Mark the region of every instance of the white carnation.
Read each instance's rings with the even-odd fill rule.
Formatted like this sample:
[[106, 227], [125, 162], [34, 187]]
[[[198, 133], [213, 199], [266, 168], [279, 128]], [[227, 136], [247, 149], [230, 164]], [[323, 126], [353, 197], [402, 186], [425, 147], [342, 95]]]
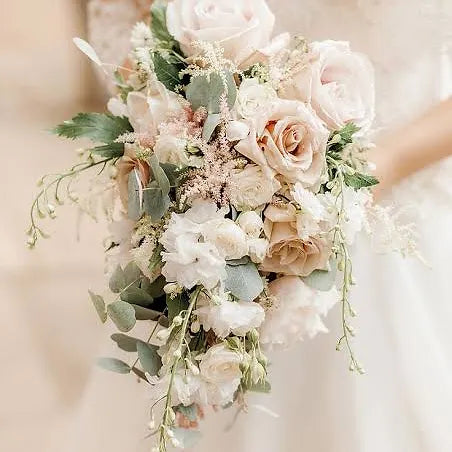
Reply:
[[131, 40], [132, 47], [134, 48], [143, 47], [141, 48], [153, 46], [153, 40], [151, 30], [149, 26], [143, 22], [138, 22], [134, 27], [132, 31]]
[[244, 336], [251, 330], [257, 328], [262, 324], [265, 314], [263, 308], [258, 304], [251, 302], [233, 302], [225, 299], [216, 304], [210, 303], [197, 309], [195, 312], [205, 331], [213, 330], [216, 335], [221, 338], [225, 338], [231, 333], [237, 336]]
[[248, 240], [249, 256], [253, 262], [259, 264], [263, 262], [266, 256], [269, 244], [268, 240], [264, 238], [253, 238]]
[[286, 276], [269, 283], [268, 292], [273, 305], [267, 310], [265, 320], [261, 327], [260, 332], [261, 343], [272, 348], [286, 348], [307, 337], [312, 338], [319, 333], [328, 331], [322, 319], [340, 298], [335, 287], [328, 292], [322, 292], [311, 289], [297, 276]]

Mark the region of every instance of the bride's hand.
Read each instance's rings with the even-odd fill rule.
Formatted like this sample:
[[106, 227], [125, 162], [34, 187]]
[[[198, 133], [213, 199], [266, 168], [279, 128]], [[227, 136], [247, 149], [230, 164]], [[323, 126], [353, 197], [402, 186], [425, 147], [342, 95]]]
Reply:
[[452, 97], [435, 107], [422, 117], [406, 126], [387, 136], [369, 153], [369, 160], [376, 165], [375, 176], [381, 183], [374, 188], [374, 195], [377, 200], [389, 192], [392, 187], [406, 177], [452, 154]]

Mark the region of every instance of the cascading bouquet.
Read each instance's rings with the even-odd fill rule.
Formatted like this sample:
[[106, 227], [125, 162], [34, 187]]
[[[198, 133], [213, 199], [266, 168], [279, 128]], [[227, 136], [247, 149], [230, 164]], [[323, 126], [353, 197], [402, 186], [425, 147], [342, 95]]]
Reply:
[[[154, 450], [164, 452], [168, 445], [188, 447], [198, 433], [198, 423], [206, 407], [245, 406], [248, 391], [269, 391], [267, 350], [284, 347], [327, 330], [321, 320], [337, 302], [341, 305], [342, 336], [337, 347], [345, 346], [350, 362], [350, 369], [363, 372], [351, 349], [352, 328], [348, 320], [355, 315], [348, 298], [353, 279], [349, 248], [358, 230], [369, 229], [372, 197], [368, 188], [379, 182], [370, 173], [365, 153], [370, 146], [367, 136], [373, 120], [373, 70], [365, 57], [350, 50], [348, 43], [331, 41], [307, 43], [304, 39], [283, 34], [271, 40], [274, 18], [264, 0], [205, 2], [198, 0], [155, 2], [151, 9], [151, 25], [139, 22], [132, 31], [133, 48], [126, 68], [103, 63], [88, 43], [76, 37], [75, 44], [114, 80], [118, 92], [108, 103], [109, 113], [81, 113], [53, 129], [56, 134], [72, 139], [86, 137], [96, 144], [80, 152], [81, 161], [65, 173], [46, 176], [40, 181], [42, 189], [32, 205], [28, 246], [33, 247], [40, 236], [45, 236], [38, 219], [55, 215], [55, 206], [68, 197], [88, 213], [99, 200], [110, 222], [110, 237], [107, 249], [111, 295], [89, 294], [102, 322], [112, 319], [119, 332], [111, 337], [122, 350], [135, 354], [130, 364], [115, 358], [101, 358], [101, 366], [119, 373], [133, 373], [148, 384], [153, 398], [151, 428], [159, 441]], [[87, 197], [82, 198], [73, 190], [79, 174], [95, 170]], [[140, 320], [150, 323], [147, 338], [126, 335]], [[398, 232], [408, 238], [409, 227]], [[154, 423], [155, 413], [161, 413], [160, 422]]]

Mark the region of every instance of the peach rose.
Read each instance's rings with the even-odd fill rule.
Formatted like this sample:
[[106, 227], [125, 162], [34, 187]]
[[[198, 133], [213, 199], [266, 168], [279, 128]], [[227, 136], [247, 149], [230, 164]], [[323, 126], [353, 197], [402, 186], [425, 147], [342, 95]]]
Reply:
[[320, 183], [325, 167], [325, 154], [329, 132], [310, 107], [298, 101], [281, 100], [275, 103], [275, 108], [268, 119], [267, 124], [261, 136], [257, 138], [253, 127], [248, 138], [235, 145], [238, 152], [263, 167], [269, 166], [277, 173], [282, 175], [289, 182], [299, 182], [306, 187], [317, 187]]
[[299, 276], [307, 276], [315, 270], [325, 268], [331, 253], [331, 247], [328, 241], [324, 237], [318, 236], [309, 238], [304, 240], [300, 238], [297, 228], [297, 219], [296, 210], [293, 205], [289, 205], [278, 207], [271, 205], [266, 210], [264, 214], [265, 218], [264, 229], [270, 243], [267, 251], [267, 255], [260, 268], [263, 271]]

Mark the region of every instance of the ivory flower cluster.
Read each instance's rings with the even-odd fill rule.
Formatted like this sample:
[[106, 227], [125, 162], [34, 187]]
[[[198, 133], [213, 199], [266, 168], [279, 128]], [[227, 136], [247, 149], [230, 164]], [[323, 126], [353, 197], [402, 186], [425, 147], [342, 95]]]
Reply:
[[[270, 390], [267, 351], [284, 348], [327, 331], [324, 319], [337, 302], [342, 304], [340, 345], [346, 346], [352, 369], [361, 370], [350, 346], [349, 316], [353, 313], [347, 294], [353, 281], [349, 248], [358, 232], [369, 229], [366, 212], [372, 200], [369, 188], [378, 182], [370, 175], [366, 157], [367, 137], [374, 115], [374, 86], [372, 69], [366, 57], [352, 51], [348, 43], [331, 41], [309, 43], [286, 33], [272, 38], [275, 18], [264, 0], [175, 0], [152, 3], [150, 24], [140, 23], [133, 28], [130, 60], [111, 74], [118, 89], [108, 104], [109, 114], [82, 113], [54, 129], [57, 134], [70, 138], [86, 137], [95, 144], [84, 152], [82, 162], [49, 183], [58, 199], [65, 182], [83, 171], [97, 169], [107, 177], [112, 200], [108, 247], [109, 295], [90, 294], [101, 321], [112, 320], [119, 330], [112, 338], [121, 349], [134, 355], [127, 361], [103, 357], [100, 365], [120, 373], [133, 373], [146, 383], [153, 402], [151, 428], [157, 451], [164, 452], [168, 446], [189, 447], [208, 408], [234, 405], [245, 410], [248, 392]], [[43, 210], [41, 194], [33, 204], [30, 247], [43, 232], [37, 221]], [[88, 43], [77, 38], [76, 45], [107, 72], [112, 71], [108, 62], [102, 62]], [[132, 331], [137, 322], [147, 322], [149, 333], [144, 337]], [[153, 418], [162, 412], [157, 424]]]

